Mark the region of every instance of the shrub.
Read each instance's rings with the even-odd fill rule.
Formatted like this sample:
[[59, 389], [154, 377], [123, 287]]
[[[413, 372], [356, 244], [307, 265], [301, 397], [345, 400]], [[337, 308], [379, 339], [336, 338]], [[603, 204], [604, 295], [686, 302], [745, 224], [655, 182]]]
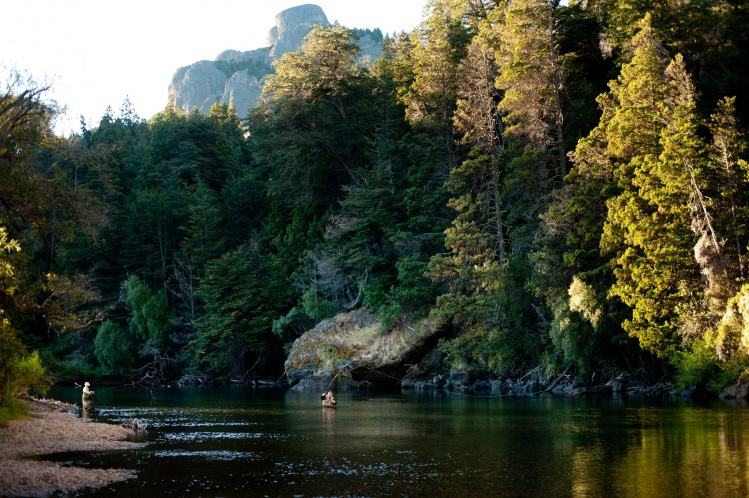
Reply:
[[29, 355], [25, 356], [16, 364], [10, 384], [13, 392], [18, 398], [25, 398], [32, 394], [39, 396], [44, 396], [52, 385], [53, 383], [47, 374], [41, 361], [38, 351], [35, 351]]
[[719, 360], [716, 353], [715, 346], [715, 340], [712, 333], [708, 331], [700, 338], [694, 341], [689, 350], [678, 353], [675, 360], [675, 366], [677, 371], [676, 382], [677, 386], [683, 389], [698, 385], [714, 390], [718, 387], [714, 383], [720, 376]]
[[571, 310], [567, 299], [561, 298], [552, 306], [553, 318], [548, 331], [555, 350], [563, 353], [566, 362], [574, 362], [582, 372], [587, 373], [593, 368], [595, 361], [593, 348], [595, 331], [587, 320], [583, 319], [581, 313]]
[[110, 321], [105, 321], [100, 327], [95, 339], [94, 338], [95, 351], [95, 355], [108, 374], [113, 374], [118, 375], [125, 374], [134, 364], [136, 360], [136, 347], [135, 342], [129, 333], [118, 325]]
[[18, 340], [15, 330], [10, 326], [9, 322], [0, 315], [0, 379], [5, 379], [0, 381], [0, 406], [5, 406], [14, 399], [13, 392], [10, 388], [10, 383], [15, 367], [22, 356], [24, 349], [23, 344]]
[[4, 394], [3, 402], [1, 407], [0, 419], [13, 418], [27, 413], [28, 407], [24, 401], [31, 393], [41, 396], [45, 395], [52, 383], [51, 379], [47, 375], [37, 352], [28, 355], [22, 356], [11, 364], [2, 387]]

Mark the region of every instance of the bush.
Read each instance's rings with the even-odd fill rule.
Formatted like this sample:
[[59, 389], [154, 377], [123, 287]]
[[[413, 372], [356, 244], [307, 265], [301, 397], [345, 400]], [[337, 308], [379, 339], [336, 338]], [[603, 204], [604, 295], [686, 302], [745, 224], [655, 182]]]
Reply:
[[334, 316], [338, 310], [335, 304], [322, 298], [315, 290], [309, 289], [302, 297], [301, 301], [303, 310], [308, 317], [315, 323]]
[[14, 374], [14, 370], [16, 366], [23, 354], [24, 350], [23, 344], [18, 340], [15, 330], [11, 327], [8, 321], [0, 315], [0, 406], [5, 406], [12, 402], [14, 398], [14, 394], [10, 387], [10, 381]]
[[100, 327], [95, 339], [94, 338], [95, 351], [95, 355], [104, 368], [106, 373], [117, 375], [125, 374], [134, 364], [136, 360], [136, 347], [135, 342], [128, 332], [112, 321], [105, 321]]
[[682, 389], [688, 388], [694, 386], [702, 386], [715, 391], [720, 387], [715, 383], [720, 377], [721, 370], [715, 347], [715, 341], [711, 332], [707, 332], [701, 338], [694, 341], [689, 350], [677, 354], [675, 361], [675, 366], [677, 371], [676, 382], [677, 386]]
[[101, 368], [95, 367], [89, 364], [83, 356], [72, 356], [58, 361], [54, 369], [51, 373], [61, 380], [74, 381], [84, 378], [89, 378], [101, 376], [104, 372]]
[[589, 373], [595, 365], [594, 350], [594, 338], [595, 332], [589, 322], [583, 319], [581, 314], [570, 309], [569, 302], [566, 298], [559, 298], [552, 308], [553, 318], [549, 330], [549, 334], [555, 349], [563, 354], [566, 362], [574, 362], [583, 373]]
[[491, 372], [498, 373], [516, 368], [517, 350], [512, 347], [517, 345], [512, 340], [508, 340], [508, 333], [504, 330], [495, 328], [490, 330], [477, 327], [451, 340], [440, 340], [439, 346], [441, 351], [445, 354], [445, 361], [448, 366], [461, 370], [487, 369]]
[[28, 413], [28, 407], [24, 401], [31, 393], [40, 396], [44, 396], [53, 383], [47, 375], [39, 357], [38, 351], [28, 355], [22, 356], [11, 364], [2, 387], [5, 394], [0, 411], [0, 419], [4, 420]]
[[37, 351], [24, 357], [16, 364], [10, 384], [13, 392], [18, 398], [25, 398], [32, 394], [41, 397], [45, 395], [53, 383], [49, 376], [47, 375]]

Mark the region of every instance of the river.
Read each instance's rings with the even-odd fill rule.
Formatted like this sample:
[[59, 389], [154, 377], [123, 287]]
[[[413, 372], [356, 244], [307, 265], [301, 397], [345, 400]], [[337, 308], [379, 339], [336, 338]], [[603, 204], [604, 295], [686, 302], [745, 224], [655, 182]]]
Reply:
[[[146, 444], [140, 449], [107, 453], [72, 452], [54, 455], [51, 460], [90, 467], [117, 467], [137, 470], [138, 478], [78, 496], [261, 496], [560, 497], [749, 497], [749, 408], [720, 401], [701, 403], [678, 399], [667, 400], [632, 397], [580, 398], [548, 397], [478, 397], [419, 391], [381, 393], [374, 391], [336, 392], [337, 408], [321, 408], [320, 393], [233, 386], [193, 388], [97, 388], [94, 404], [79, 415], [98, 422], [121, 423], [137, 419], [148, 424], [147, 430], [137, 438]], [[55, 386], [48, 396], [80, 405], [81, 388]]]

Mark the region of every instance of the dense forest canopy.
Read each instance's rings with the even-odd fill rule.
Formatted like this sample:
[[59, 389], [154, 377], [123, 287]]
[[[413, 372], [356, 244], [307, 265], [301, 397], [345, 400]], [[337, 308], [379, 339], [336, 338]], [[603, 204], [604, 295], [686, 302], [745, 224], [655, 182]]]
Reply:
[[218, 103], [207, 116], [170, 107], [146, 122], [125, 102], [117, 115], [109, 110], [96, 126], [63, 139], [50, 132], [57, 109], [44, 100], [46, 87], [14, 74], [0, 101], [0, 373], [18, 379], [20, 362], [40, 362], [57, 378], [115, 374], [154, 384], [187, 375], [223, 379], [279, 374], [290, 343], [320, 320], [361, 306], [380, 314], [383, 333], [404, 317], [431, 317], [451, 332], [440, 347], [448, 367], [510, 374], [541, 363], [552, 373], [571, 365], [583, 375], [641, 369], [653, 378], [674, 375], [683, 384], [717, 389], [749, 368], [749, 198], [746, 135], [749, 107], [740, 89], [749, 76], [747, 5], [742, 1], [693, 0], [684, 2], [603, 0], [563, 3], [540, 0], [430, 0], [420, 27], [385, 39], [383, 57], [372, 64], [359, 58], [358, 32], [338, 25], [313, 28], [300, 49], [276, 61], [257, 107], [245, 117]]

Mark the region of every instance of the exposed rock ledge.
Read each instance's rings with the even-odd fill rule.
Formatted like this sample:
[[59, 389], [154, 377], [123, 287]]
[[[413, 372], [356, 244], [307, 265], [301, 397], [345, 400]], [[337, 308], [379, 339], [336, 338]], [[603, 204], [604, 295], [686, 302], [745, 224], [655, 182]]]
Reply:
[[444, 333], [433, 321], [427, 318], [414, 323], [401, 322], [387, 332], [381, 333], [379, 315], [360, 309], [322, 321], [295, 341], [285, 363], [285, 369], [288, 380], [293, 389], [326, 389], [334, 385], [338, 387], [357, 387], [369, 384], [380, 387], [397, 387], [409, 371], [413, 370], [426, 353], [434, 349], [438, 340]]

